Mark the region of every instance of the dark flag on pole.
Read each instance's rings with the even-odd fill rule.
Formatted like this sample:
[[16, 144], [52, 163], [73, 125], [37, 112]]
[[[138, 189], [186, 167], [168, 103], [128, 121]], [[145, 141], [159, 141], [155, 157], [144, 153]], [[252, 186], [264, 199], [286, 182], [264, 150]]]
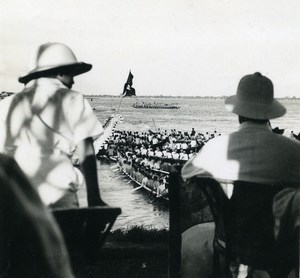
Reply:
[[130, 70], [127, 80], [127, 82], [125, 82], [131, 86], [133, 85], [133, 81], [132, 81], [134, 76], [132, 74]]
[[133, 85], [133, 81], [132, 81], [134, 76], [132, 74], [130, 70], [126, 83], [124, 85], [122, 96], [123, 97], [131, 96], [135, 96], [136, 95], [135, 90], [132, 86]]

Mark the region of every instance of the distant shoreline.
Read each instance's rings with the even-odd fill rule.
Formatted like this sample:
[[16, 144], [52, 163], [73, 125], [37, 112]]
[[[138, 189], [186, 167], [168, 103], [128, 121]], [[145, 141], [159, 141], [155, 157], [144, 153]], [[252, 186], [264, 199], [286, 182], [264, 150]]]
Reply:
[[[172, 99], [210, 99], [223, 100], [227, 98], [227, 96], [173, 96], [153, 95], [148, 95], [146, 96], [131, 96], [130, 98], [136, 99], [137, 98], [146, 98], [144, 99], [150, 98], [163, 99], [167, 98]], [[120, 98], [120, 95], [107, 95], [105, 94], [101, 95], [85, 94], [87, 95], [83, 95], [87, 98]], [[15, 94], [15, 92], [11, 92], [4, 91], [0, 92], [0, 99], [2, 99], [8, 96]], [[292, 97], [286, 97], [276, 98], [274, 99], [281, 100], [292, 100], [292, 101], [296, 100], [300, 100], [300, 97], [296, 97], [294, 96]]]
[[[147, 96], [131, 96], [130, 98], [136, 99], [137, 98], [156, 98], [160, 99], [161, 98], [168, 98], [173, 99], [177, 98], [192, 99], [217, 99], [215, 100], [225, 99], [228, 97], [226, 96], [163, 96], [161, 95], [157, 96], [153, 95], [149, 95]], [[85, 95], [85, 97], [90, 98], [120, 98], [120, 96], [118, 95]], [[300, 100], [300, 97], [294, 97], [288, 97], [276, 98], [274, 99], [281, 100]]]

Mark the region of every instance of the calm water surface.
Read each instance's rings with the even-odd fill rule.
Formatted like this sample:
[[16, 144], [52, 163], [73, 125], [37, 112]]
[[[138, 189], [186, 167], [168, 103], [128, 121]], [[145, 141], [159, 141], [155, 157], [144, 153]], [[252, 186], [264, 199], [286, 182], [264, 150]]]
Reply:
[[[190, 131], [193, 126], [197, 132], [212, 132], [216, 130], [224, 135], [238, 129], [237, 116], [226, 111], [224, 107], [224, 100], [199, 99], [181, 98], [136, 98], [123, 98], [119, 112], [124, 118], [124, 123], [118, 125], [117, 129], [140, 131], [154, 130], [158, 128], [163, 129], [175, 129], [183, 131]], [[159, 229], [168, 228], [168, 210], [165, 206], [155, 203], [151, 204], [149, 197], [146, 193], [140, 190], [132, 193], [133, 184], [118, 171], [113, 171], [117, 168], [110, 168], [115, 164], [107, 165], [98, 162], [98, 175], [102, 197], [109, 205], [121, 207], [122, 211], [122, 215], [118, 218], [114, 226], [114, 229], [120, 228], [125, 229], [138, 225], [142, 225], [149, 228], [157, 228]], [[286, 130], [284, 135], [289, 135], [292, 129], [296, 133], [300, 132], [300, 100], [283, 100], [282, 102], [286, 107], [288, 112], [284, 117], [271, 121], [272, 127], [284, 128]], [[95, 110], [97, 116], [103, 124], [110, 115], [115, 114], [121, 99], [108, 97], [96, 97], [87, 99]], [[170, 103], [177, 103], [181, 105], [180, 109], [169, 110], [149, 109], [135, 109], [130, 105], [136, 101]], [[80, 199], [81, 203], [85, 204], [85, 195], [82, 188], [80, 191]]]

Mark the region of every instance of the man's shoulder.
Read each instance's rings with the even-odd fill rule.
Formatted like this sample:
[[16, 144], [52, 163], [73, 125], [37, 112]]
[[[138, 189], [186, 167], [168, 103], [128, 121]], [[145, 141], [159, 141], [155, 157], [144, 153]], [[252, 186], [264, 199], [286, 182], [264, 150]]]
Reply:
[[60, 92], [64, 93], [63, 94], [75, 97], [82, 97], [83, 99], [84, 95], [78, 91], [66, 88], [60, 88], [60, 90], [59, 88]]
[[79, 105], [82, 106], [84, 102], [85, 98], [83, 94], [77, 91], [63, 88], [61, 90], [61, 95], [63, 96], [64, 102], [68, 105], [75, 107]]
[[282, 135], [274, 134], [274, 139], [278, 144], [281, 147], [292, 148], [297, 150], [300, 151], [300, 141], [293, 138], [290, 138]]
[[228, 135], [222, 135], [209, 140], [192, 159], [198, 160], [205, 161], [211, 160], [212, 158], [216, 159], [221, 158], [227, 153], [228, 153], [230, 138], [229, 140], [230, 136]]
[[228, 144], [229, 139], [231, 135], [221, 135], [223, 136], [218, 136], [211, 139], [207, 142], [206, 141], [205, 145], [202, 147], [206, 149], [211, 148], [213, 149], [214, 148], [217, 146], [221, 147], [222, 146], [227, 146]]
[[273, 133], [275, 132], [269, 131], [265, 131], [264, 133], [260, 133], [257, 135], [261, 135], [258, 137], [263, 141], [267, 140], [268, 141], [270, 145], [280, 146], [284, 147], [285, 146], [291, 146], [300, 147], [300, 141], [296, 140], [297, 139], [290, 138], [284, 135]]

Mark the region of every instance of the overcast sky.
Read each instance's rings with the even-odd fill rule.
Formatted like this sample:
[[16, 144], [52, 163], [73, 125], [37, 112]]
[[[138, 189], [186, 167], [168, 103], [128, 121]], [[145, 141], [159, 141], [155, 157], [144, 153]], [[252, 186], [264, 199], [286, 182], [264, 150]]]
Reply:
[[70, 46], [76, 54], [78, 60], [94, 64], [92, 71], [76, 78], [74, 88], [86, 94], [103, 94], [120, 95], [130, 68], [134, 76], [134, 86], [138, 95], [175, 95], [214, 96], [235, 94], [238, 81], [243, 75], [258, 71], [274, 80], [275, 97], [292, 96], [300, 97], [300, 0], [294, 0], [180, 0], [48, 0], [0, 0], [0, 91], [19, 91], [23, 87], [16, 79], [29, 71], [30, 60], [39, 44], [47, 42], [61, 42]]

